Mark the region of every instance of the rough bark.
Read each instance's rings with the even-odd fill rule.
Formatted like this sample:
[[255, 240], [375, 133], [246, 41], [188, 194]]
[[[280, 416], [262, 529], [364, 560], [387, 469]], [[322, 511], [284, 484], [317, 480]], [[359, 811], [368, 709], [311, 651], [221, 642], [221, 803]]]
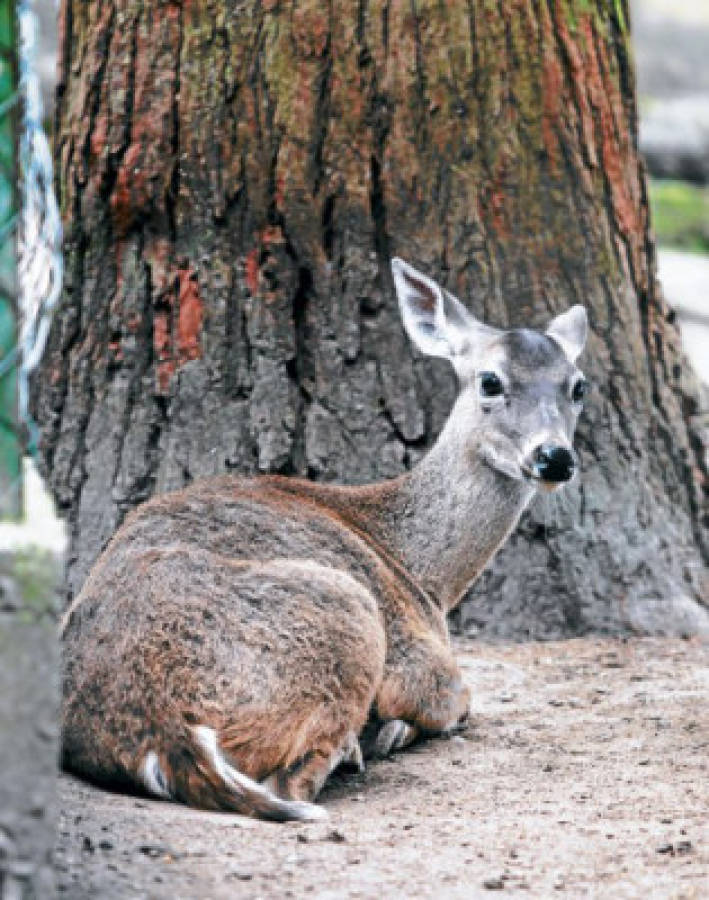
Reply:
[[709, 624], [701, 599], [702, 551], [706, 556], [705, 465], [675, 327], [658, 291], [642, 164], [639, 155], [626, 0], [498, 0], [324, 3], [310, 1], [64, 0], [56, 149], [59, 188], [66, 226], [67, 283], [36, 395], [45, 465], [74, 535], [69, 578], [72, 593], [127, 510], [153, 493], [220, 470], [293, 472], [357, 483], [396, 474], [416, 462], [434, 438], [450, 407], [455, 385], [446, 365], [419, 359], [404, 340], [390, 281], [387, 259], [396, 253], [438, 278], [491, 324], [540, 324], [575, 302], [587, 305], [593, 330], [583, 366], [596, 385], [577, 436], [584, 476], [560, 501], [538, 502], [465, 603], [459, 622], [492, 635], [541, 636], [599, 631], [694, 631]]

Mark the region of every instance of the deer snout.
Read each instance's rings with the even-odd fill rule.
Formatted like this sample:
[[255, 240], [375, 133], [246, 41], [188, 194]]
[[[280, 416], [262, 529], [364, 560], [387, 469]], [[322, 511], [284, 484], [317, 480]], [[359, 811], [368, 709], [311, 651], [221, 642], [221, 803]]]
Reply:
[[573, 454], [567, 447], [550, 444], [542, 444], [533, 451], [533, 463], [531, 468], [534, 476], [545, 482], [560, 483], [569, 481], [574, 475], [576, 464]]

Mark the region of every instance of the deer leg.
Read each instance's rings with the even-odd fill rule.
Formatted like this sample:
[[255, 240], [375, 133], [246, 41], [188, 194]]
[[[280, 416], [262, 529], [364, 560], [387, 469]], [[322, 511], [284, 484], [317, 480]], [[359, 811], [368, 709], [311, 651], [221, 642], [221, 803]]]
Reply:
[[447, 647], [437, 641], [432, 640], [426, 642], [416, 641], [387, 661], [384, 677], [376, 698], [372, 713], [360, 739], [365, 758], [386, 756], [393, 751], [403, 749], [421, 737], [439, 734], [449, 734], [462, 727], [468, 718], [470, 691], [464, 683], [456, 662]]
[[262, 783], [282, 799], [297, 800], [312, 800], [318, 795], [329, 775], [341, 765], [353, 766], [360, 771], [364, 771], [364, 763], [358, 739], [354, 731], [350, 731], [346, 736], [344, 741], [335, 751], [311, 750], [288, 767], [276, 769]]
[[363, 741], [363, 751], [365, 758], [383, 758], [398, 750], [401, 750], [413, 743], [422, 735], [419, 728], [400, 719], [390, 719], [383, 722], [379, 720], [375, 721], [373, 730], [367, 741]]

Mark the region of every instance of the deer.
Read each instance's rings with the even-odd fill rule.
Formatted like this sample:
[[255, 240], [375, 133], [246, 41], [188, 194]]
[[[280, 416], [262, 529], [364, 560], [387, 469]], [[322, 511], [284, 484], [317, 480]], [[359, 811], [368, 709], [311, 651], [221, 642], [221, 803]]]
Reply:
[[587, 315], [580, 304], [555, 317], [544, 332], [525, 328], [499, 329], [480, 322], [448, 289], [396, 257], [390, 265], [404, 329], [420, 352], [450, 361], [460, 386], [451, 412], [435, 444], [413, 468], [394, 479], [361, 486], [343, 486], [276, 475], [217, 475], [150, 499], [130, 512], [99, 558], [63, 620], [62, 760], [65, 769], [92, 781], [205, 809], [228, 811], [276, 821], [315, 821], [328, 816], [324, 807], [314, 802], [332, 771], [343, 765], [364, 771], [365, 761], [404, 749], [421, 738], [454, 733], [468, 722], [470, 695], [452, 651], [446, 617], [509, 535], [537, 491], [556, 491], [575, 477], [579, 465], [571, 442], [588, 384], [575, 363], [587, 340]]

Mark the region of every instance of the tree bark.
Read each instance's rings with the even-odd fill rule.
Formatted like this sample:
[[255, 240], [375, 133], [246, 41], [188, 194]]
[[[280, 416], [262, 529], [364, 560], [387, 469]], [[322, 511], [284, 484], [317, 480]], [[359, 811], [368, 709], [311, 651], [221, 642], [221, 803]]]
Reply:
[[362, 482], [395, 475], [415, 463], [434, 439], [451, 405], [456, 386], [446, 364], [419, 358], [404, 339], [389, 274], [388, 258], [398, 254], [451, 288], [478, 315], [494, 325], [539, 325], [577, 301], [588, 308], [593, 332], [582, 364], [595, 386], [577, 434], [583, 477], [557, 501], [538, 501], [464, 604], [458, 624], [491, 636], [540, 637], [587, 632], [689, 631], [709, 628], [700, 582], [707, 557], [706, 466], [677, 332], [657, 286], [643, 166], [638, 154], [636, 106], [626, 0], [409, 0], [366, 0], [343, 4], [296, 0], [182, 0], [63, 0], [56, 142], [58, 182], [66, 228], [66, 297], [56, 320], [35, 398], [46, 470], [71, 524], [70, 592], [76, 592], [94, 559], [129, 509], [152, 494], [219, 471], [301, 473], [317, 479]]

